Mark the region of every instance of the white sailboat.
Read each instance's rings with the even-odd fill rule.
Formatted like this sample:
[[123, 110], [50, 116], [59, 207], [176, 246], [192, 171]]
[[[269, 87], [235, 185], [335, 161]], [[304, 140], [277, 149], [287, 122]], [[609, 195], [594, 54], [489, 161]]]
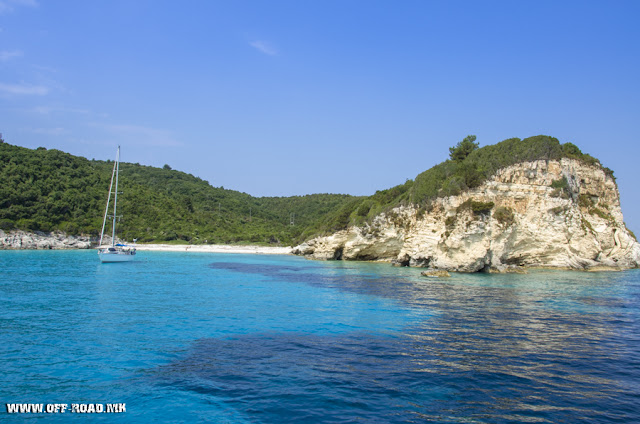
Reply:
[[[135, 247], [127, 246], [116, 242], [115, 233], [117, 213], [118, 180], [119, 168], [120, 146], [118, 146], [116, 158], [114, 165], [105, 212], [98, 251], [98, 255], [102, 263], [113, 262], [123, 262], [132, 261], [135, 257], [136, 251]], [[112, 192], [114, 195], [112, 233], [112, 241], [111, 245], [102, 245], [107, 218], [109, 210], [111, 196]], [[115, 189], [113, 192], [114, 184], [115, 177]]]

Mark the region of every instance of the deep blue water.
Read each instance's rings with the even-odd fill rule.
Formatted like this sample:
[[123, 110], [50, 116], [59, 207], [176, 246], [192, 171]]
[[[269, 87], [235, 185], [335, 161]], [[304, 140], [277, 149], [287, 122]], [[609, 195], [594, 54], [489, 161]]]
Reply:
[[[297, 257], [184, 253], [140, 252], [135, 263], [100, 264], [95, 251], [0, 251], [0, 420], [10, 422], [64, 421], [274, 423], [286, 422], [325, 423], [361, 422], [372, 423], [428, 422], [451, 423], [584, 423], [640, 422], [640, 272], [598, 273], [536, 271], [525, 275], [467, 274], [439, 280], [419, 276], [420, 269], [394, 268], [384, 264], [308, 261]], [[114, 414], [7, 414], [4, 403], [126, 403], [126, 413]]]

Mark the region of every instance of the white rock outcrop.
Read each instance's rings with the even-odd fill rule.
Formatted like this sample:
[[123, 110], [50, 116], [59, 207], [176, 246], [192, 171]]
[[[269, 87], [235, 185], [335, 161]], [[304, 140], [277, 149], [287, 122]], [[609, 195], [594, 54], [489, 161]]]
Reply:
[[[489, 271], [514, 271], [524, 267], [547, 267], [581, 269], [619, 269], [634, 268], [640, 266], [640, 245], [624, 225], [617, 186], [614, 179], [599, 167], [566, 158], [558, 161], [540, 161], [521, 163], [500, 170], [480, 187], [455, 196], [434, 199], [426, 209], [415, 206], [400, 206], [374, 218], [372, 223], [359, 227], [355, 226], [328, 236], [315, 238], [295, 248], [294, 253], [316, 259], [379, 260], [405, 265], [464, 272]], [[560, 181], [565, 177], [568, 184], [565, 189], [552, 187], [553, 181]]]
[[90, 237], [86, 236], [70, 236], [64, 233], [58, 232], [50, 233], [36, 232], [32, 233], [18, 230], [9, 232], [0, 231], [0, 249], [89, 249], [92, 245]]

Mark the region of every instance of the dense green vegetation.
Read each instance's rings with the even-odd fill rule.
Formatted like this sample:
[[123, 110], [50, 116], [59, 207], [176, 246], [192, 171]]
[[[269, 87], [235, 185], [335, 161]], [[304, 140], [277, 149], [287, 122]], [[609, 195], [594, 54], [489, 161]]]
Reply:
[[[317, 224], [324, 216], [356, 198], [347, 195], [321, 194], [287, 197], [256, 198], [244, 193], [215, 187], [197, 177], [165, 167], [159, 168], [127, 163], [120, 163], [118, 214], [124, 216], [118, 224], [118, 236], [130, 241], [135, 238], [142, 242], [227, 243], [271, 243], [290, 244], [299, 241], [307, 229]], [[18, 229], [47, 232], [57, 230], [73, 234], [99, 235], [103, 217], [113, 165], [111, 161], [93, 161], [56, 150], [40, 148], [33, 150], [0, 142], [0, 230]]]
[[[450, 159], [418, 175], [415, 179], [367, 197], [327, 194], [287, 197], [256, 198], [244, 193], [211, 186], [208, 182], [168, 167], [158, 168], [121, 162], [119, 209], [124, 218], [118, 225], [118, 235], [128, 240], [195, 243], [298, 243], [313, 236], [334, 232], [352, 225], [364, 223], [380, 213], [402, 204], [418, 205], [422, 214], [435, 198], [457, 194], [480, 185], [500, 168], [526, 161], [574, 158], [591, 165], [602, 167], [598, 160], [582, 152], [572, 143], [560, 144], [557, 139], [546, 136], [537, 136], [524, 139], [513, 138], [480, 149], [473, 136], [469, 136], [450, 149]], [[40, 148], [34, 150], [11, 145], [0, 141], [0, 230], [20, 229], [38, 231], [60, 230], [68, 233], [97, 235], [100, 231], [113, 162], [90, 160], [59, 151]], [[494, 205], [468, 203], [474, 214], [486, 214]], [[559, 196], [567, 189], [567, 179], [552, 183]], [[503, 210], [500, 215], [506, 226], [512, 218], [512, 211]], [[607, 168], [602, 168], [609, 176], [614, 174]]]
[[[450, 160], [445, 161], [418, 175], [414, 181], [410, 180], [401, 185], [377, 192], [372, 196], [361, 199], [353, 199], [342, 206], [341, 210], [323, 219], [315, 230], [319, 233], [326, 233], [370, 220], [380, 213], [402, 204], [412, 204], [420, 206], [420, 213], [429, 210], [431, 202], [436, 198], [459, 194], [464, 191], [479, 186], [500, 169], [517, 163], [538, 160], [557, 160], [564, 157], [576, 159], [590, 165], [601, 167], [607, 174], [613, 177], [613, 171], [602, 166], [598, 160], [587, 154], [582, 153], [578, 147], [571, 143], [562, 144], [555, 138], [541, 135], [524, 139], [514, 138], [508, 139], [496, 144], [479, 148], [474, 136], [470, 135], [449, 150]], [[566, 190], [566, 180], [554, 184], [559, 196]]]

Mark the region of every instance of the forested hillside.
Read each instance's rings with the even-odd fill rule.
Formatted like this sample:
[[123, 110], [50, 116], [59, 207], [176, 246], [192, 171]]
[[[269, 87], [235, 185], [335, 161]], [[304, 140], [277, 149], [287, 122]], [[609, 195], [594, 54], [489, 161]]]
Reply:
[[[124, 216], [118, 225], [118, 236], [130, 241], [135, 237], [141, 242], [182, 241], [192, 243], [276, 243], [288, 245], [299, 241], [328, 214], [355, 198], [347, 195], [323, 194], [289, 197], [256, 198], [244, 193], [215, 187], [200, 178], [178, 171], [120, 162], [118, 214]], [[74, 235], [81, 234], [98, 235], [101, 228], [113, 163], [109, 161], [97, 161], [71, 155], [58, 150], [39, 148], [34, 150], [16, 146], [0, 141], [0, 229], [6, 230], [18, 229], [47, 232], [57, 230]]]

